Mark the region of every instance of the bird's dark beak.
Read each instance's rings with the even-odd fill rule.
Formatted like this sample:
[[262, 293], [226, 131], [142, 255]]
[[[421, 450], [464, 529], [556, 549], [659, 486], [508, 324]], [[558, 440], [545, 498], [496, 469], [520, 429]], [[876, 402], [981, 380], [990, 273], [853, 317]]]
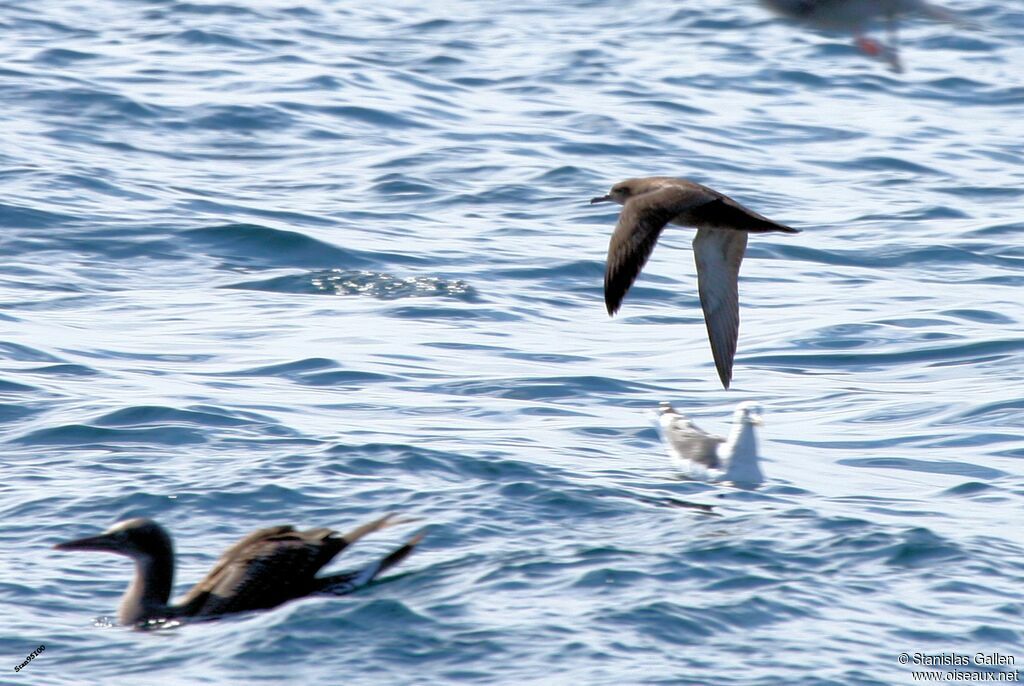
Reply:
[[68, 550], [118, 551], [118, 549], [114, 543], [112, 537], [106, 534], [94, 536], [58, 543], [54, 545], [54, 549], [63, 551]]
[[603, 202], [607, 202], [612, 201], [611, 194], [593, 198], [590, 200], [590, 204], [595, 204]]

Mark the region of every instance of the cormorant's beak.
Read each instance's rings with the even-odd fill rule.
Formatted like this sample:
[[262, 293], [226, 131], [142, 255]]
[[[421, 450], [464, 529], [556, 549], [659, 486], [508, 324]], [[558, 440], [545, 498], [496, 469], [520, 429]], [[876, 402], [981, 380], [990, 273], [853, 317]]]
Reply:
[[113, 539], [108, 533], [95, 536], [87, 537], [59, 543], [53, 546], [55, 550], [81, 550], [104, 551], [119, 552], [120, 548], [115, 544]]
[[595, 204], [603, 202], [608, 202], [613, 200], [610, 194], [602, 196], [593, 198], [590, 200], [590, 204]]
[[764, 421], [762, 415], [750, 414], [749, 419], [750, 423], [754, 425], [760, 426], [764, 425]]

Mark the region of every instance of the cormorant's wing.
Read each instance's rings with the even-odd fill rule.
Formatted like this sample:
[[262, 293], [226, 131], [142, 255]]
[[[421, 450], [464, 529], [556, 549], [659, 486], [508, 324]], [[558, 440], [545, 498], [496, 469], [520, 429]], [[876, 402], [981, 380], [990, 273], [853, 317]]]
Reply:
[[361, 526], [343, 535], [331, 529], [321, 528], [299, 531], [290, 526], [277, 526], [259, 530], [248, 535], [226, 551], [214, 567], [182, 600], [178, 607], [183, 616], [211, 616], [234, 612], [273, 607], [288, 600], [308, 594], [317, 588], [315, 577], [318, 571], [347, 546], [369, 533], [404, 521], [389, 515]]

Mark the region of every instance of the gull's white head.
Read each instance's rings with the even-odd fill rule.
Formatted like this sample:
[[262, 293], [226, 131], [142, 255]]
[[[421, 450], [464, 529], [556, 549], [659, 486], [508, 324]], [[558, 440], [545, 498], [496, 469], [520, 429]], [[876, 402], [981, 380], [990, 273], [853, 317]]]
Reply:
[[744, 401], [738, 405], [734, 413], [733, 422], [738, 424], [763, 425], [763, 409], [760, 403], [753, 401]]

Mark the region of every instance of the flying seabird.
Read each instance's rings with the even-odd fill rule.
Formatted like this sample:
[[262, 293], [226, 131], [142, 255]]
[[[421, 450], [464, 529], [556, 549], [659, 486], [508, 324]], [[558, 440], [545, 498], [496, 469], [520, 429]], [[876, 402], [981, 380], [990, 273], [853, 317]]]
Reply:
[[180, 618], [210, 618], [234, 612], [271, 608], [293, 599], [313, 594], [345, 595], [363, 586], [408, 555], [422, 536], [417, 535], [388, 555], [358, 571], [317, 577], [316, 573], [341, 551], [367, 534], [391, 526], [411, 521], [388, 515], [342, 534], [327, 528], [298, 531], [287, 525], [260, 529], [244, 537], [224, 553], [211, 571], [176, 604], [168, 604], [174, 576], [174, 556], [171, 538], [163, 527], [150, 519], [136, 518], [117, 523], [102, 534], [61, 543], [54, 546], [57, 550], [86, 550], [112, 552], [131, 557], [135, 563], [135, 576], [119, 605], [118, 620], [123, 625], [158, 625], [164, 621]]
[[604, 287], [606, 308], [610, 316], [618, 310], [625, 295], [648, 259], [660, 234], [668, 223], [699, 229], [693, 241], [699, 293], [716, 367], [723, 386], [728, 389], [731, 379], [739, 327], [738, 273], [745, 251], [748, 233], [777, 231], [796, 234], [798, 230], [772, 221], [713, 189], [688, 180], [665, 177], [633, 178], [616, 184], [607, 195], [591, 199], [591, 204], [612, 200], [624, 206], [609, 244]]
[[[898, 52], [897, 17], [902, 14], [921, 14], [936, 20], [965, 25], [964, 21], [948, 10], [923, 0], [761, 0], [761, 4], [781, 15], [806, 23], [819, 29], [849, 31], [854, 34], [857, 47], [868, 55], [885, 59], [896, 72], [903, 71]], [[864, 35], [870, 23], [879, 18], [885, 19], [889, 36], [889, 44], [885, 45]]]
[[728, 438], [710, 434], [697, 427], [690, 419], [679, 413], [667, 402], [660, 402], [658, 426], [669, 455], [690, 477], [729, 482], [739, 486], [750, 487], [759, 485], [765, 480], [760, 469], [754, 426], [762, 424], [761, 407], [757, 402], [748, 402], [739, 403], [734, 413], [732, 428]]

